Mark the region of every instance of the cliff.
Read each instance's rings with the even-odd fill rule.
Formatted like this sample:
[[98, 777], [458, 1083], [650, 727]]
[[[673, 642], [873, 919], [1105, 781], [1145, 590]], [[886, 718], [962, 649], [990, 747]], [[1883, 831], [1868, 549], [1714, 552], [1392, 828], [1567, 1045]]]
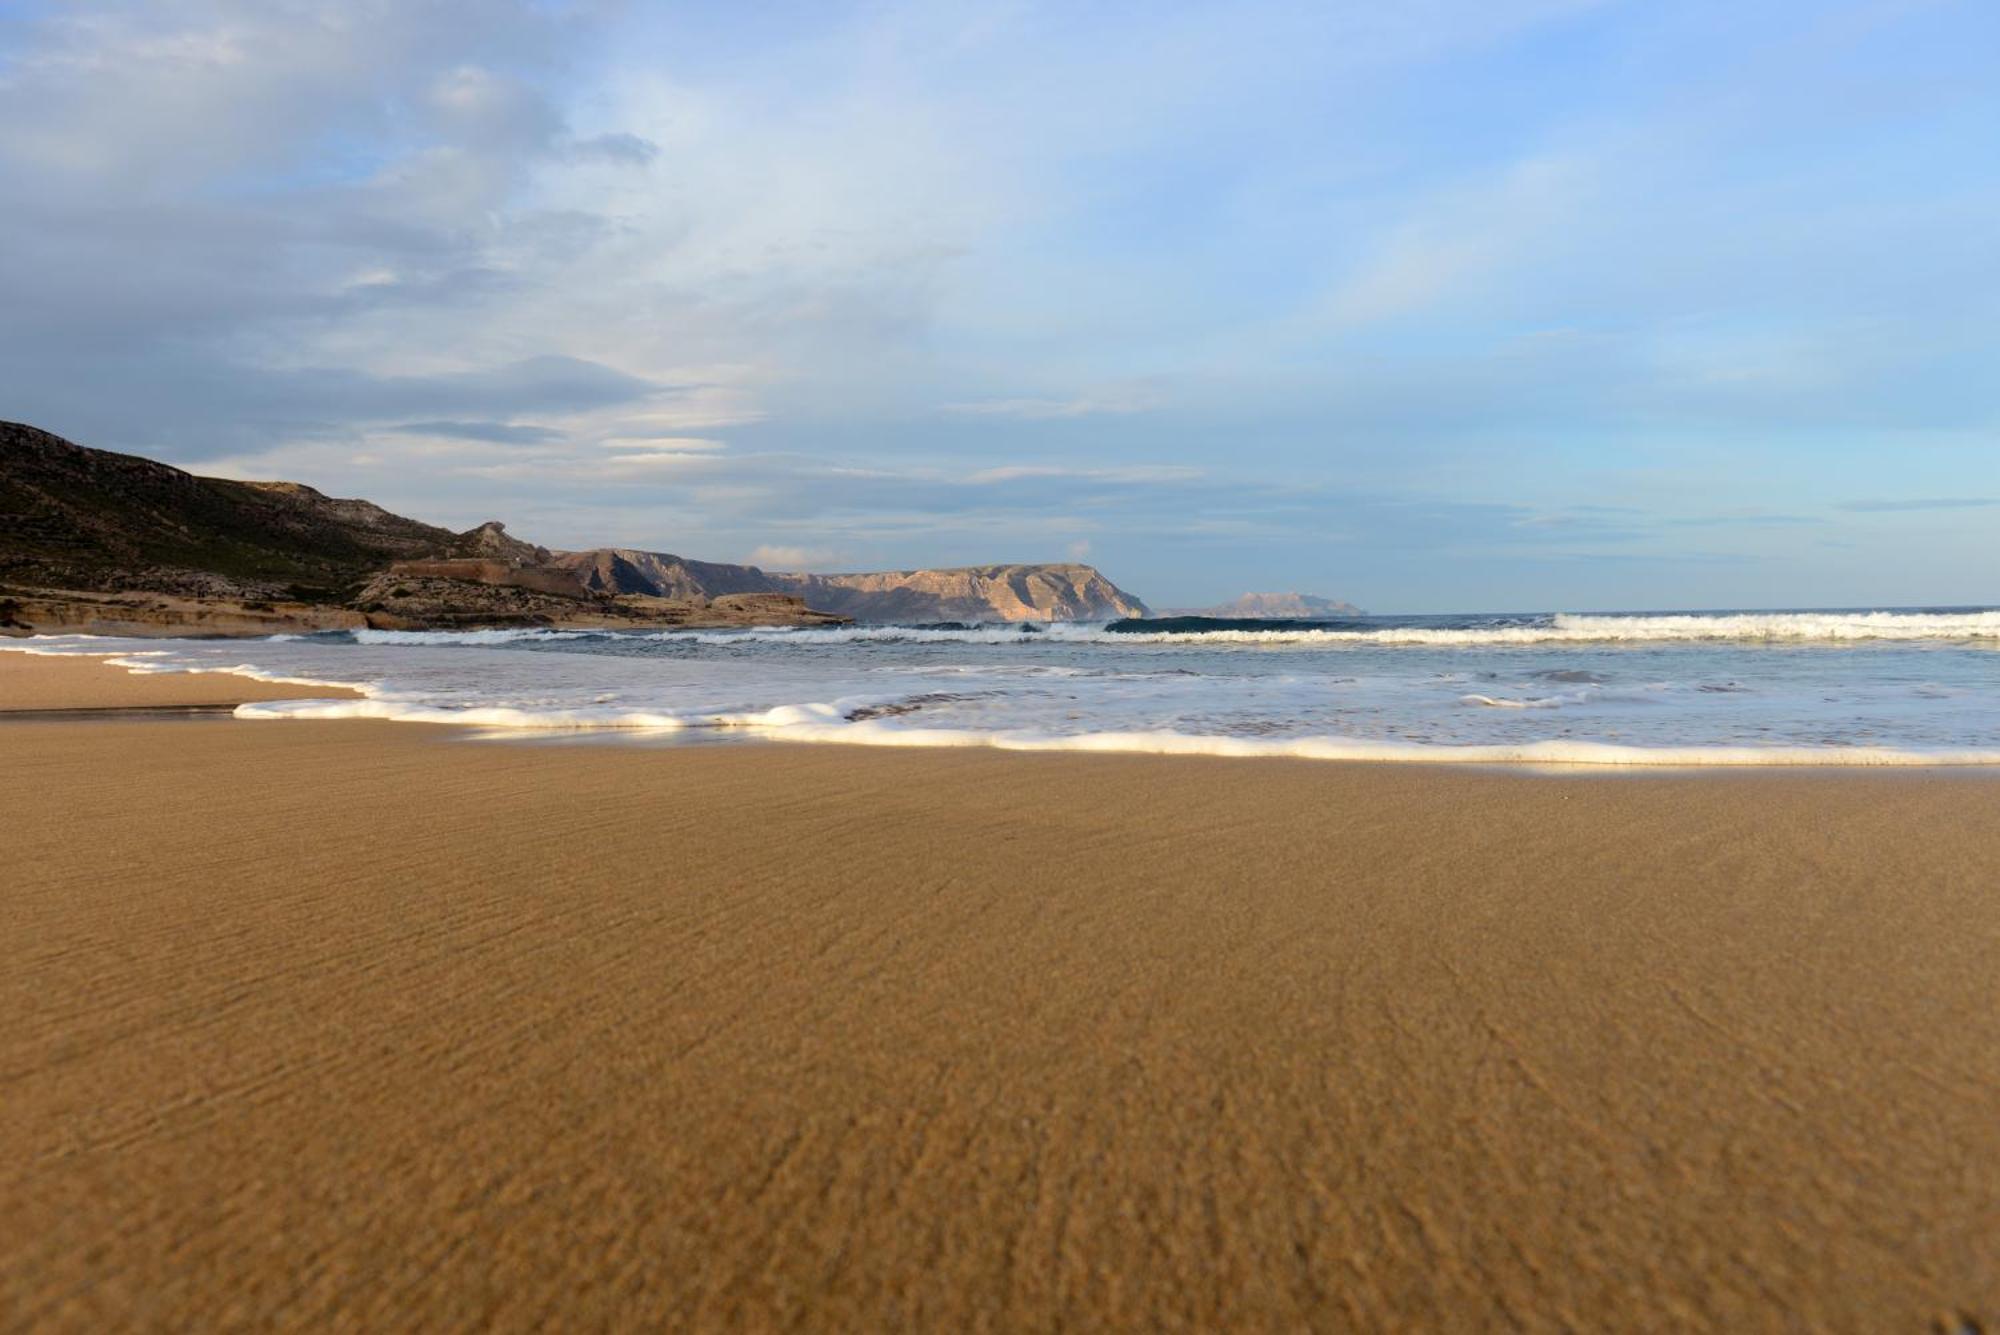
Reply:
[[0, 634], [51, 633], [252, 635], [368, 627], [406, 629], [484, 626], [651, 627], [839, 624], [844, 618], [811, 610], [800, 598], [769, 589], [756, 598], [625, 597], [586, 588], [573, 571], [551, 565], [549, 550], [512, 538], [497, 520], [461, 534], [403, 517], [365, 500], [333, 498], [294, 482], [248, 482], [202, 477], [141, 457], [85, 448], [24, 424], [0, 423]]
[[141, 457], [85, 448], [30, 426], [0, 422], [0, 633], [47, 632], [255, 634], [354, 627], [822, 625], [843, 621], [1102, 620], [1145, 615], [1145, 607], [1086, 565], [1017, 565], [836, 575], [785, 573], [618, 548], [559, 553], [513, 538], [497, 520], [460, 534], [397, 515], [365, 500], [333, 498], [294, 482], [249, 482], [202, 477]]
[[757, 567], [694, 561], [669, 554], [623, 549], [555, 553], [554, 564], [576, 572], [587, 588], [605, 592], [691, 597], [754, 592], [787, 593], [803, 598], [810, 606], [862, 621], [892, 622], [1068, 620], [1106, 620], [1147, 615], [1143, 602], [1119, 589], [1091, 566], [1076, 564], [1024, 564], [870, 573], [822, 574], [765, 571]]

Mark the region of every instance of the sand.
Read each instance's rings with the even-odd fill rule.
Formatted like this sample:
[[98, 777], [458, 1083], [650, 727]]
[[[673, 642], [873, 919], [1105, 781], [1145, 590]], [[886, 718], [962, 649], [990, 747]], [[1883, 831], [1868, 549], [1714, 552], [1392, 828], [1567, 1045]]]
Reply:
[[0, 954], [0, 1325], [61, 1329], [554, 1327], [1917, 1330], [2000, 1321], [2000, 788], [1982, 776], [1744, 773], [1580, 778], [1298, 762], [736, 746], [659, 748], [495, 743], [416, 724], [189, 719], [0, 723], [6, 951]]
[[104, 658], [36, 654], [0, 647], [0, 713], [35, 711], [177, 709], [220, 709], [251, 701], [303, 698], [354, 698], [360, 693], [339, 687], [270, 683], [224, 673], [142, 673], [108, 663]]

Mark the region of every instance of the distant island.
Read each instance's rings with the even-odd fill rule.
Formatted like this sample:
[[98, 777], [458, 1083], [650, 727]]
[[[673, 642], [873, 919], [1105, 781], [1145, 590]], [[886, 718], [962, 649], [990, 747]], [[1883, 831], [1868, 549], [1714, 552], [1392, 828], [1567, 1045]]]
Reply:
[[1246, 593], [1229, 602], [1208, 607], [1159, 609], [1153, 615], [1160, 617], [1201, 617], [1223, 619], [1318, 619], [1364, 615], [1363, 610], [1351, 603], [1298, 592]]
[[1085, 564], [1024, 564], [846, 574], [781, 573], [622, 548], [555, 551], [512, 537], [497, 520], [460, 534], [400, 516], [364, 500], [331, 498], [303, 484], [204, 478], [146, 458], [86, 448], [24, 423], [0, 423], [0, 634], [57, 633], [250, 635], [333, 629], [433, 629], [499, 627], [609, 628], [831, 625], [851, 621], [1102, 620], [1146, 615], [1146, 606]]

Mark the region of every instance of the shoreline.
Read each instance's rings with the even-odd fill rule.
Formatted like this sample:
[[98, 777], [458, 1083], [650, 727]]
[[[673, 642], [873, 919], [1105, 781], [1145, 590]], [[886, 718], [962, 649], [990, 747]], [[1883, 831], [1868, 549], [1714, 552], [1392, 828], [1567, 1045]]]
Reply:
[[[1322, 738], [1278, 742], [1165, 733], [1054, 735], [964, 732], [828, 720], [765, 726], [745, 721], [716, 724], [631, 715], [631, 720], [552, 721], [503, 707], [455, 711], [416, 704], [380, 705], [366, 688], [337, 682], [268, 676], [245, 666], [152, 672], [126, 661], [149, 651], [46, 649], [0, 643], [0, 721], [13, 714], [130, 709], [234, 708], [242, 718], [293, 723], [305, 720], [416, 723], [456, 728], [490, 737], [553, 740], [570, 735], [656, 747], [662, 740], [869, 750], [982, 750], [1018, 754], [1117, 755], [1348, 765], [1588, 774], [1864, 771], [2000, 775], [2000, 751], [1915, 752], [1864, 748], [1641, 747], [1577, 741], [1451, 747]], [[65, 660], [102, 665], [91, 674], [52, 666]]]
[[365, 699], [362, 691], [342, 685], [271, 680], [235, 670], [149, 672], [118, 660], [135, 658], [132, 651], [105, 650], [101, 653], [70, 649], [54, 652], [17, 645], [0, 645], [0, 721], [15, 713], [109, 713], [139, 709], [223, 709], [249, 703], [305, 699]]
[[17, 1152], [0, 1169], [0, 1301], [31, 1322], [213, 1324], [229, 1311], [266, 1323], [535, 1324], [553, 1315], [680, 1326], [1436, 1326], [1653, 1322], [1722, 1328], [1916, 1329], [1960, 1312], [1993, 1322], [2000, 1206], [2000, 1017], [1990, 1005], [1991, 955], [2000, 938], [2000, 816], [1985, 789], [1918, 773], [1654, 773], [1550, 784], [1470, 768], [818, 747], [516, 747], [368, 720], [198, 727], [108, 718], [7, 728], [11, 938], [0, 1133]]

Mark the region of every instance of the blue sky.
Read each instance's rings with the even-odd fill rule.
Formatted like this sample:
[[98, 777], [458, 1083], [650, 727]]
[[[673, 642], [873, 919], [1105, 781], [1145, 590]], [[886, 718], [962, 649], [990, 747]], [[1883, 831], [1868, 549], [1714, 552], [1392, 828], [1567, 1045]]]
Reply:
[[2000, 10], [1987, 3], [1592, 3], [1587, 0], [1411, 0], [1410, 4], [762, 4], [83, 2], [0, 9], [0, 414], [214, 473], [291, 477], [455, 526], [494, 517], [551, 546], [617, 543], [779, 566], [837, 569], [1083, 557], [1157, 605], [1210, 602], [1250, 589], [1304, 589], [1387, 611], [2000, 602], [2000, 79]]

